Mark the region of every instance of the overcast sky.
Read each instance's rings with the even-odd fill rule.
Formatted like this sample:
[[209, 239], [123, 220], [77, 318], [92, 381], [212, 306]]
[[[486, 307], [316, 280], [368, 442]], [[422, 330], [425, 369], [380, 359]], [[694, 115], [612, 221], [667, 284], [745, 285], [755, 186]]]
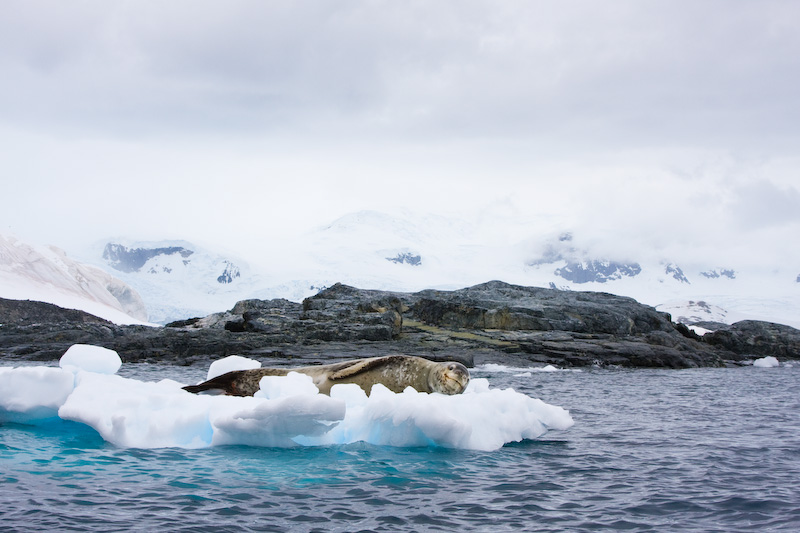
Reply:
[[0, 231], [64, 247], [113, 236], [147, 239], [184, 238], [241, 249], [243, 243], [268, 242], [277, 233], [302, 231], [354, 210], [406, 208], [447, 214], [510, 211], [539, 224], [542, 219], [611, 243], [630, 240], [665, 249], [698, 246], [711, 239], [722, 249], [758, 247], [794, 258], [800, 219], [800, 3], [793, 1], [462, 1], [160, 1], [0, 1], [0, 173], [2, 180]]

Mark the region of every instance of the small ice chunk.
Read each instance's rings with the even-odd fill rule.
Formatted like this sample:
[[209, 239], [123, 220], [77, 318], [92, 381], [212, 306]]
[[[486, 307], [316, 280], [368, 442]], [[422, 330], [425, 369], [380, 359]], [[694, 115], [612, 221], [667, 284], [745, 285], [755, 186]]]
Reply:
[[333, 398], [340, 399], [346, 402], [348, 408], [362, 406], [368, 401], [368, 396], [360, 386], [356, 384], [351, 383], [349, 384], [336, 384], [331, 388], [330, 395]]
[[311, 396], [319, 394], [319, 390], [313, 382], [313, 379], [308, 375], [296, 372], [290, 372], [285, 376], [265, 376], [259, 381], [260, 389], [253, 395], [258, 398], [275, 399], [296, 396]]
[[115, 351], [98, 346], [81, 344], [75, 344], [70, 347], [60, 359], [59, 366], [63, 369], [73, 371], [82, 370], [95, 373], [113, 375], [118, 371], [122, 364], [120, 357]]
[[780, 366], [778, 359], [772, 356], [768, 356], [761, 358], [754, 361], [753, 364], [754, 367], [769, 368], [776, 367]]
[[232, 371], [256, 369], [261, 367], [261, 362], [248, 358], [236, 355], [231, 355], [218, 360], [213, 361], [209, 367], [208, 374], [206, 379], [208, 380]]

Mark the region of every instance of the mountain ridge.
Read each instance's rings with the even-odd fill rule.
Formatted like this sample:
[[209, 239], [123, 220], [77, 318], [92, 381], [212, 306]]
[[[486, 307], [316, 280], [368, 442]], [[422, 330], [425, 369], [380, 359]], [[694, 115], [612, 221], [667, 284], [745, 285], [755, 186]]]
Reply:
[[31, 299], [51, 303], [64, 307], [82, 310], [118, 323], [145, 323], [148, 317], [142, 297], [132, 287], [98, 267], [82, 263], [69, 257], [65, 251], [53, 246], [46, 247], [29, 245], [13, 237], [0, 235], [0, 297], [21, 300]]

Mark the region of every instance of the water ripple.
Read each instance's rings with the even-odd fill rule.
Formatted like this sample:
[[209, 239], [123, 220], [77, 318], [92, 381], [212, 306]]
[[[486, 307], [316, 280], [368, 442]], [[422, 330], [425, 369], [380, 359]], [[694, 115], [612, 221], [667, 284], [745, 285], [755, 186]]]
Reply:
[[55, 530], [66, 531], [328, 531], [600, 531], [797, 531], [800, 518], [800, 417], [796, 397], [800, 376], [800, 368], [766, 374], [744, 369], [681, 371], [594, 371], [513, 377], [516, 389], [570, 409], [577, 424], [567, 432], [507, 446], [493, 453], [437, 449], [401, 449], [358, 444], [320, 448], [270, 449], [235, 446], [198, 450], [145, 450], [112, 448], [87, 428], [64, 421], [38, 427], [11, 425], [0, 426], [0, 520], [5, 531]]

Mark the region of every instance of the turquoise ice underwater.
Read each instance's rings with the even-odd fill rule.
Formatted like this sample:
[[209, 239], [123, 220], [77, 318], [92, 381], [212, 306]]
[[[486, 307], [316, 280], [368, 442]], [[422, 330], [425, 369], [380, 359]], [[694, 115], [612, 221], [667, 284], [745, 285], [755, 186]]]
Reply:
[[[160, 529], [194, 531], [213, 527], [225, 531], [399, 531], [441, 530], [494, 531], [612, 530], [655, 531], [795, 531], [800, 521], [800, 374], [795, 366], [684, 370], [599, 370], [547, 372], [492, 366], [473, 369], [473, 376], [487, 378], [492, 389], [514, 388], [516, 392], [567, 408], [576, 424], [565, 431], [550, 431], [539, 437], [488, 451], [427, 446], [401, 447], [355, 443], [285, 448], [227, 445], [202, 448], [127, 448], [109, 444], [85, 424], [54, 419], [33, 425], [6, 422], [0, 428], [0, 485], [4, 502], [0, 519], [7, 529], [144, 530]], [[204, 379], [206, 368], [124, 365], [120, 375], [151, 384], [166, 377], [186, 384]]]

